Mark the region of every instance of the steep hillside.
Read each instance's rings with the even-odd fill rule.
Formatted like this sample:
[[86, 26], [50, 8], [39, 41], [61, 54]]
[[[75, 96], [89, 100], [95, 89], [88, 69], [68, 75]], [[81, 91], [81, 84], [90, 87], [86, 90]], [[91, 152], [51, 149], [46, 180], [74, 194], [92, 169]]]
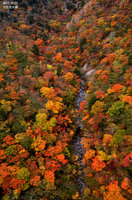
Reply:
[[[5, 4], [10, 6], [9, 1], [1, 1], [0, 4], [0, 23], [1, 21], [0, 27], [5, 27], [10, 24], [13, 28], [18, 30], [22, 33], [29, 35], [36, 34], [33, 36], [37, 39], [39, 36], [46, 43], [47, 40], [52, 33], [60, 33], [65, 25], [66, 22], [71, 19], [72, 14], [76, 14], [76, 11], [80, 10], [87, 1], [88, 0], [81, 0], [83, 1], [75, 0], [58, 1], [50, 0], [22, 0], [24, 1], [19, 0], [15, 1], [16, 0], [10, 2], [17, 2], [18, 4], [18, 9], [9, 9], [3, 8]], [[7, 3], [7, 4], [2, 3], [4, 2]]]
[[[130, 166], [132, 158], [131, 147], [131, 123], [132, 109], [131, 50], [131, 2], [128, 0], [119, 0], [63, 1], [28, 1], [19, 1], [19, 10], [3, 10], [1, 4], [0, 57], [0, 168], [0, 191], [2, 194], [2, 200], [17, 199], [22, 200], [26, 199], [45, 200], [69, 200], [73, 199], [96, 200], [130, 200], [132, 191], [130, 185], [131, 168]], [[82, 126], [80, 134], [82, 138], [81, 141], [85, 150], [82, 154], [83, 170], [82, 177], [85, 187], [82, 195], [77, 183], [80, 168], [78, 158], [75, 154], [73, 148], [74, 137], [78, 131], [78, 126], [77, 122], [78, 114], [82, 121]], [[76, 100], [80, 86], [80, 76], [84, 81], [84, 87], [87, 95], [85, 101], [81, 102], [79, 110], [77, 110]]]

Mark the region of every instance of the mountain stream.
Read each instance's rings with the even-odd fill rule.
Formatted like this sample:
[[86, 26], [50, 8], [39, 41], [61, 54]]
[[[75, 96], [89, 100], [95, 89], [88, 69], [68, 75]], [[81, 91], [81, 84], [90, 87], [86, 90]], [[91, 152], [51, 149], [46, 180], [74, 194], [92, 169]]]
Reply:
[[[77, 129], [76, 134], [73, 140], [74, 146], [74, 151], [75, 155], [79, 156], [78, 157], [79, 167], [78, 172], [78, 176], [77, 185], [79, 189], [80, 194], [82, 197], [83, 191], [85, 188], [86, 187], [83, 181], [83, 177], [84, 173], [83, 170], [84, 166], [83, 165], [82, 160], [84, 156], [85, 151], [83, 146], [81, 142], [81, 139], [80, 132], [82, 128], [82, 119], [80, 114], [77, 119], [78, 128]], [[84, 81], [81, 79], [80, 87], [78, 95], [76, 100], [77, 106], [77, 111], [78, 111], [80, 107], [80, 103], [85, 100], [86, 96], [86, 90], [85, 92], [83, 85], [84, 87]]]
[[[74, 151], [75, 155], [79, 156], [78, 157], [78, 160], [79, 164], [77, 185], [80, 193], [80, 195], [82, 199], [83, 200], [83, 194], [84, 190], [86, 187], [86, 186], [83, 180], [84, 173], [83, 170], [85, 166], [84, 166], [82, 162], [85, 152], [84, 148], [81, 142], [82, 139], [80, 134], [81, 130], [83, 127], [82, 121], [82, 117], [81, 114], [80, 114], [77, 119], [77, 121], [78, 127], [75, 135], [73, 141], [74, 147]], [[76, 100], [77, 107], [77, 111], [79, 110], [81, 102], [84, 102], [82, 101], [86, 100], [86, 91], [84, 89], [84, 82], [82, 78], [80, 78], [80, 87]], [[88, 77], [96, 70], [94, 69], [92, 69], [86, 72], [88, 73], [85, 73], [85, 78], [86, 76], [88, 81]]]

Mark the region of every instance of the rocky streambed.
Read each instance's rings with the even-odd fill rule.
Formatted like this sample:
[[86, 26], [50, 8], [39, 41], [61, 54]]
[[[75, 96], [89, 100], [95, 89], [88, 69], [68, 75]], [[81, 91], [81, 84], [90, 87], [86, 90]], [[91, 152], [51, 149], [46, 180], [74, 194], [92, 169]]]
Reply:
[[[81, 197], [83, 194], [83, 192], [85, 188], [86, 187], [84, 182], [83, 181], [84, 172], [83, 171], [84, 167], [82, 162], [84, 155], [85, 151], [83, 146], [81, 142], [81, 137], [80, 132], [82, 128], [82, 118], [80, 114], [77, 119], [78, 128], [76, 132], [76, 134], [73, 140], [74, 146], [74, 152], [76, 156], [77, 154], [78, 158], [78, 173], [77, 184], [80, 194]], [[77, 111], [79, 110], [81, 102], [85, 100], [86, 96], [86, 90], [85, 92], [83, 85], [84, 87], [84, 82], [81, 78], [80, 82], [81, 80], [79, 92], [76, 100], [77, 106]]]
[[[80, 194], [82, 200], [83, 198], [83, 192], [86, 187], [86, 186], [83, 180], [84, 174], [84, 172], [83, 171], [85, 166], [84, 166], [82, 162], [85, 152], [84, 148], [81, 142], [82, 138], [80, 133], [82, 128], [83, 128], [82, 119], [82, 117], [81, 112], [78, 116], [77, 121], [78, 127], [75, 135], [73, 139], [74, 148], [74, 152], [78, 157], [78, 173], [77, 184]], [[84, 82], [83, 78], [80, 78], [80, 87], [76, 100], [77, 107], [77, 111], [79, 110], [81, 102], [84, 102], [82, 101], [86, 100], [86, 92], [84, 88]], [[95, 70], [96, 69], [92, 69], [86, 72], [84, 69], [85, 74], [84, 76], [87, 80], [88, 82], [89, 77]], [[84, 67], [85, 69], [85, 64]]]

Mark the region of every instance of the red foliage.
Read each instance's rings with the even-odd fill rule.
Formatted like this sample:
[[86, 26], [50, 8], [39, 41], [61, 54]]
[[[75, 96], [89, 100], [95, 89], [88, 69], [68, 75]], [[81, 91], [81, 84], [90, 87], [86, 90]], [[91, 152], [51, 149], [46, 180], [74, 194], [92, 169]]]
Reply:
[[30, 172], [32, 178], [34, 178], [34, 177], [39, 175], [40, 174], [40, 170], [37, 166], [36, 161], [33, 161], [29, 159], [26, 161], [26, 166]]
[[0, 158], [1, 160], [6, 158], [6, 155], [4, 154], [4, 150], [0, 150]]
[[14, 137], [13, 139], [10, 135], [7, 135], [3, 140], [7, 145], [11, 145], [15, 143]]
[[104, 97], [105, 92], [103, 91], [98, 91], [97, 93], [97, 97], [95, 98], [99, 98], [103, 99]]
[[132, 152], [126, 156], [123, 160], [123, 165], [126, 167], [128, 167], [130, 164], [132, 157]]
[[10, 188], [15, 189], [20, 189], [21, 190], [23, 186], [24, 183], [25, 185], [25, 181], [23, 180], [21, 180], [16, 178], [12, 178], [10, 182]]

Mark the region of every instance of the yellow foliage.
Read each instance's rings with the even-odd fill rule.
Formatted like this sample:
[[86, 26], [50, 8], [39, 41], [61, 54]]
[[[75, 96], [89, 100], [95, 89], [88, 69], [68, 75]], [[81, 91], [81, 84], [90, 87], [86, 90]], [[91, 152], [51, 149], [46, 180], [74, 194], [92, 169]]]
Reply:
[[105, 191], [105, 186], [103, 185], [104, 186], [100, 186], [100, 189], [102, 193]]
[[4, 197], [3, 195], [3, 200], [11, 200], [9, 195], [5, 195]]
[[15, 189], [14, 191], [13, 189], [13, 194], [15, 198], [15, 199], [19, 199], [18, 198], [20, 194], [20, 193], [19, 189]]
[[55, 142], [56, 140], [56, 136], [54, 134], [56, 133], [52, 134], [48, 134], [46, 137], [47, 144], [48, 143], [50, 143], [51, 144]]
[[0, 185], [4, 182], [4, 178], [3, 180], [2, 176], [0, 176]]
[[53, 110], [54, 108], [54, 102], [52, 100], [48, 100], [48, 101], [45, 105], [46, 109], [49, 110]]
[[27, 31], [30, 27], [30, 26], [23, 24], [21, 24], [20, 27], [21, 30], [26, 30], [27, 28]]
[[89, 188], [86, 188], [84, 191], [84, 196], [86, 196], [87, 197], [91, 192]]
[[68, 81], [72, 81], [74, 77], [74, 75], [70, 72], [69, 72], [65, 75], [65, 79]]
[[97, 26], [101, 26], [105, 25], [104, 19], [103, 18], [99, 18], [97, 24], [99, 25]]
[[52, 65], [47, 64], [47, 68], [50, 69], [52, 69]]
[[52, 117], [49, 121], [49, 125], [53, 127], [56, 125], [57, 121], [55, 117]]
[[42, 140], [41, 136], [37, 136], [37, 138], [35, 138], [32, 144], [32, 148], [36, 149], [34, 150], [37, 151], [43, 151], [45, 149], [46, 141], [44, 140]]
[[1, 104], [1, 109], [5, 111], [11, 111], [12, 107], [11, 106], [11, 102], [9, 101], [5, 101], [4, 99], [0, 101], [0, 102], [2, 105]]
[[53, 102], [52, 100], [48, 100], [48, 101], [45, 105], [45, 106], [47, 110], [51, 110], [55, 113], [57, 114], [58, 112], [62, 110], [63, 103], [62, 105], [62, 103], [57, 101], [58, 102]]
[[112, 156], [113, 158], [117, 159], [118, 157], [116, 153], [113, 153]]
[[44, 113], [38, 113], [36, 116], [36, 121], [38, 126], [41, 127], [46, 123], [47, 115]]
[[105, 152], [103, 151], [98, 151], [98, 158], [102, 161], [104, 161], [108, 159], [108, 158]]
[[60, 27], [61, 25], [59, 21], [55, 20], [50, 20], [50, 25], [54, 28]]
[[51, 99], [55, 98], [56, 95], [54, 89], [53, 88], [43, 87], [40, 89], [40, 91], [42, 94], [44, 96], [49, 99]]
[[75, 169], [73, 169], [72, 172], [74, 174], [76, 174], [77, 170]]
[[39, 166], [40, 170], [42, 175], [44, 175], [45, 170], [44, 163], [44, 159], [45, 158], [42, 157], [38, 158], [38, 161], [37, 159]]
[[74, 135], [74, 131], [72, 129], [70, 132], [71, 137], [72, 136]]
[[79, 155], [75, 155], [74, 161], [77, 161], [79, 157], [77, 156]]
[[17, 134], [14, 136], [16, 140], [16, 142], [19, 142], [20, 140], [24, 139], [24, 138], [26, 135], [26, 133], [20, 133], [18, 134]]
[[105, 106], [104, 102], [98, 101], [97, 100], [93, 106], [92, 105], [91, 112], [92, 114], [97, 115], [97, 113], [99, 113], [103, 111], [104, 110], [104, 106]]

